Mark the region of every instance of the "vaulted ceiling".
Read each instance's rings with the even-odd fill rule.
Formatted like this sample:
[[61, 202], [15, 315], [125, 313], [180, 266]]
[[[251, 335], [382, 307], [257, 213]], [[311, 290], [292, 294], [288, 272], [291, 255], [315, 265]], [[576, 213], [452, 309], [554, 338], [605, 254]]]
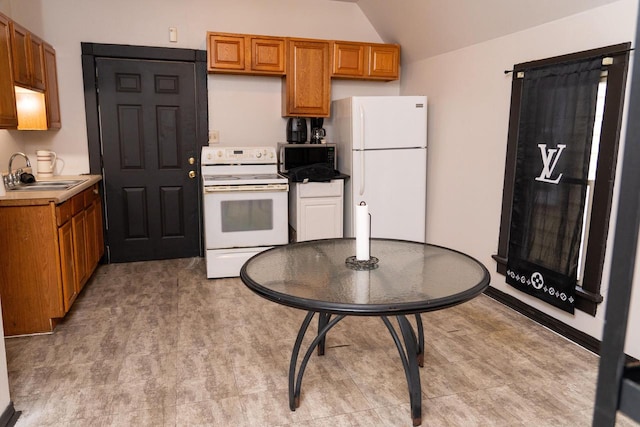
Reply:
[[406, 60], [415, 61], [489, 40], [536, 26], [619, 0], [337, 0], [355, 2], [367, 17], [384, 41], [402, 44], [403, 55]]

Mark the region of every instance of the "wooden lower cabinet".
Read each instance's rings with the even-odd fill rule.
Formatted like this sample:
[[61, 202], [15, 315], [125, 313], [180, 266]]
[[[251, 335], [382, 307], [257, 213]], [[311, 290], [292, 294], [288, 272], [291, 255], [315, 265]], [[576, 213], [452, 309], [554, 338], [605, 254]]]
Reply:
[[70, 309], [78, 294], [75, 284], [74, 257], [74, 246], [71, 222], [66, 222], [64, 225], [58, 228], [58, 233], [60, 256], [62, 291], [64, 309], [65, 313]]
[[51, 203], [44, 205], [0, 206], [0, 296], [5, 336], [52, 332], [58, 320], [64, 317], [91, 276], [104, 252], [101, 204], [96, 185], [58, 205]]

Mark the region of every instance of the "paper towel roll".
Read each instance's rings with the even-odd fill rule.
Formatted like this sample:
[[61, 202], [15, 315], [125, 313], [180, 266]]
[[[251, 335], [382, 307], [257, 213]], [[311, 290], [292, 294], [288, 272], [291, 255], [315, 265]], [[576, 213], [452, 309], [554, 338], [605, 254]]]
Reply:
[[370, 257], [369, 249], [370, 227], [370, 219], [368, 209], [368, 207], [365, 202], [361, 202], [356, 207], [356, 259], [359, 261], [368, 261]]

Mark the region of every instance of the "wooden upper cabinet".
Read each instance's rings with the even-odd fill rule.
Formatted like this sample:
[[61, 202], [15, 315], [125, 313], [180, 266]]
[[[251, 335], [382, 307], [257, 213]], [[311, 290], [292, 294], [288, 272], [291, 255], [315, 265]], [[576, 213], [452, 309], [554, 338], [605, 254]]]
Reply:
[[29, 34], [29, 46], [31, 79], [31, 86], [36, 89], [45, 90], [46, 86], [45, 79], [44, 61], [43, 40], [33, 34]]
[[333, 51], [333, 75], [336, 76], [363, 78], [365, 74], [365, 61], [366, 45], [358, 43], [336, 42], [335, 41]]
[[48, 129], [61, 129], [61, 119], [59, 101], [58, 83], [57, 74], [56, 54], [54, 48], [50, 45], [46, 43], [43, 43], [43, 52], [45, 75], [45, 83], [46, 85], [45, 98], [47, 121], [47, 125]]
[[368, 65], [369, 65], [368, 76], [372, 78], [379, 78], [387, 80], [395, 80], [399, 78], [399, 63], [400, 49], [398, 45], [383, 45], [377, 44], [369, 46]]
[[333, 61], [332, 76], [336, 78], [350, 78], [380, 80], [397, 80], [399, 77], [399, 53], [400, 49], [398, 45], [390, 44], [378, 44], [347, 42], [339, 42], [337, 41], [333, 43]]
[[0, 109], [0, 128], [16, 128], [18, 124], [14, 86], [14, 82], [12, 65], [10, 20], [5, 16], [0, 13]]
[[281, 38], [261, 37], [250, 36], [251, 58], [251, 70], [255, 72], [269, 72], [277, 74], [285, 74], [285, 40]]
[[224, 35], [212, 33], [208, 33], [207, 45], [208, 55], [208, 71], [222, 71], [226, 70], [241, 71], [245, 71], [245, 37], [242, 35]]
[[11, 24], [11, 35], [13, 59], [13, 70], [15, 83], [30, 89], [34, 89], [44, 91], [45, 87], [44, 61], [43, 52], [43, 44], [42, 40], [17, 23], [12, 21]]
[[330, 65], [330, 42], [313, 40], [297, 39], [289, 39], [287, 49], [287, 72], [283, 86], [283, 116], [322, 117], [329, 117], [330, 111], [331, 70]]
[[248, 74], [267, 75], [282, 75], [285, 71], [285, 42], [284, 38], [261, 36], [208, 32], [207, 36], [208, 72]]
[[28, 32], [25, 28], [14, 22], [11, 22], [11, 38], [13, 58], [13, 71], [15, 83], [27, 87], [31, 87], [30, 56], [30, 50]]

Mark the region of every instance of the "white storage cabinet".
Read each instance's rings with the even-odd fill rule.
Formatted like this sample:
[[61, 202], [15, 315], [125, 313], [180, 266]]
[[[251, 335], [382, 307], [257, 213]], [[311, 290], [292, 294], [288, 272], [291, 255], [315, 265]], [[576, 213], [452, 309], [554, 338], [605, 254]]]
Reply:
[[344, 181], [340, 179], [326, 182], [291, 183], [289, 194], [289, 212], [290, 238], [291, 242], [330, 238], [343, 238], [343, 203]]

